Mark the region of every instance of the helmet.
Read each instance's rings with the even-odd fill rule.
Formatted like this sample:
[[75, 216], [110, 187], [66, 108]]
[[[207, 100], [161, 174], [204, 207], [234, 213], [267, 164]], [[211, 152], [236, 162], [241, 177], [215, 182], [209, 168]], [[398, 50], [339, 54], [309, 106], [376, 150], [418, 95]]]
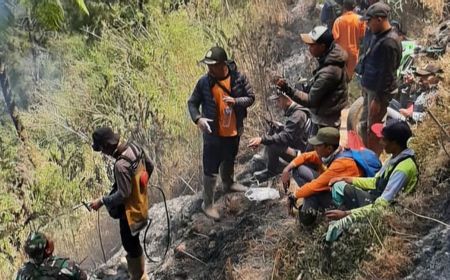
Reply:
[[32, 232], [28, 237], [25, 244], [25, 251], [29, 258], [38, 263], [42, 262], [44, 260], [46, 245], [47, 247], [48, 240], [46, 236], [42, 233], [38, 232]]

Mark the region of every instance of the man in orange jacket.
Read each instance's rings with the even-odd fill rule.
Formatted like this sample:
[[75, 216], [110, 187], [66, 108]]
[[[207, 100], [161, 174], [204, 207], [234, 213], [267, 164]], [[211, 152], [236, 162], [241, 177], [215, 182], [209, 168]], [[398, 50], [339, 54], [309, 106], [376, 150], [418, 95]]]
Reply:
[[359, 46], [365, 34], [365, 22], [360, 20], [360, 16], [353, 11], [355, 7], [355, 0], [343, 0], [343, 6], [344, 12], [334, 23], [332, 31], [335, 42], [341, 46], [348, 54], [347, 67], [347, 74], [348, 80], [352, 79], [356, 65], [358, 61], [359, 50]]
[[314, 147], [314, 151], [305, 153], [299, 155], [283, 170], [282, 177], [283, 186], [287, 189], [290, 183], [290, 172], [292, 169], [294, 179], [299, 187], [294, 193], [295, 199], [304, 198], [302, 207], [299, 213], [299, 219], [305, 225], [310, 225], [314, 223], [318, 211], [329, 207], [332, 201], [329, 183], [332, 178], [346, 176], [351, 176], [358, 177], [363, 176], [363, 172], [352, 158], [339, 157], [339, 153], [343, 150], [339, 145], [340, 136], [339, 130], [333, 127], [324, 127], [319, 130], [316, 136], [312, 137], [307, 141]]

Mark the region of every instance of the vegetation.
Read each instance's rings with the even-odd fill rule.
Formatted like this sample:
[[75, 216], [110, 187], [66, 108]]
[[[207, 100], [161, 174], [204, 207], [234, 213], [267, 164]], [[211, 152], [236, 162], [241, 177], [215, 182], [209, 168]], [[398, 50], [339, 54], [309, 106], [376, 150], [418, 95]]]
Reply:
[[[74, 227], [92, 227], [91, 222], [72, 222], [70, 227], [65, 221], [72, 216], [83, 217], [83, 211], [70, 211], [71, 207], [108, 191], [112, 172], [107, 167], [108, 160], [92, 152], [90, 146], [90, 134], [96, 126], [109, 125], [119, 131], [123, 137], [141, 143], [156, 162], [158, 169], [151, 183], [164, 187], [169, 196], [192, 192], [184, 189], [186, 184], [197, 190], [201, 167], [199, 135], [187, 115], [186, 102], [196, 81], [206, 70], [196, 63], [212, 45], [219, 44], [230, 50], [229, 46], [243, 30], [240, 16], [261, 1], [193, 1], [187, 5], [182, 1], [67, 1], [63, 0], [29, 1], [0, 0], [0, 35], [3, 39], [0, 44], [0, 64], [5, 66], [2, 77], [9, 77], [9, 88], [2, 83], [3, 97], [12, 92], [12, 98], [1, 103], [0, 131], [0, 274], [9, 278], [22, 260], [20, 252], [25, 238], [30, 229], [45, 227], [45, 231], [58, 233], [57, 241], [73, 242], [86, 233], [74, 232]], [[17, 121], [21, 124], [22, 130], [14, 126]], [[153, 201], [159, 199], [155, 191]]]

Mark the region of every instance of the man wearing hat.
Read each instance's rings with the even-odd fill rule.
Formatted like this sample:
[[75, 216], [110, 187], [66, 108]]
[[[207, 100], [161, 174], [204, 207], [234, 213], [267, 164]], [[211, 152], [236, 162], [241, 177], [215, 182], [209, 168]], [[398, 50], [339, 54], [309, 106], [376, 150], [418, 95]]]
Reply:
[[361, 75], [362, 94], [364, 98], [363, 110], [360, 123], [360, 134], [366, 147], [374, 151], [379, 155], [383, 149], [376, 136], [370, 129], [372, 124], [381, 122], [386, 113], [389, 102], [392, 98], [392, 92], [397, 89], [396, 77], [396, 73], [401, 61], [402, 53], [402, 48], [400, 39], [389, 23], [390, 7], [386, 4], [382, 2], [377, 2], [369, 7], [365, 15], [361, 19], [366, 21], [368, 27], [373, 35], [369, 45], [360, 61], [361, 66], [359, 71]]
[[353, 158], [345, 157], [339, 157], [338, 155], [342, 150], [339, 145], [340, 137], [339, 130], [333, 127], [324, 127], [319, 130], [316, 136], [312, 137], [307, 141], [314, 147], [314, 151], [305, 153], [298, 156], [283, 170], [282, 177], [282, 182], [285, 189], [289, 187], [290, 183], [290, 172], [292, 169], [294, 178], [299, 187], [294, 194], [294, 199], [304, 198], [303, 204], [299, 214], [300, 221], [305, 225], [311, 225], [315, 220], [318, 210], [323, 210], [327, 208], [331, 205], [331, 189], [329, 183], [332, 178], [345, 176], [358, 177], [365, 175]]
[[141, 147], [134, 143], [120, 142], [120, 135], [116, 133], [109, 127], [101, 127], [94, 130], [92, 135], [93, 141], [92, 147], [94, 151], [99, 152], [112, 157], [116, 160], [114, 164], [114, 174], [115, 182], [110, 194], [95, 200], [90, 203], [90, 207], [96, 211], [104, 205], [112, 218], [119, 219], [120, 233], [122, 244], [127, 254], [126, 258], [128, 265], [128, 271], [132, 280], [140, 280], [149, 279], [145, 269], [145, 260], [139, 238], [139, 233], [148, 223], [148, 203], [147, 186], [148, 180], [152, 173], [154, 168], [153, 164]]
[[81, 270], [77, 264], [67, 258], [64, 258], [53, 256], [54, 248], [54, 242], [44, 234], [40, 232], [32, 232], [28, 237], [25, 243], [24, 249], [30, 260], [24, 264], [17, 274], [16, 280], [43, 279], [57, 279], [80, 280], [87, 280], [87, 276], [85, 272]]
[[341, 110], [344, 109], [348, 102], [347, 81], [346, 68], [347, 54], [340, 46], [335, 44], [331, 31], [326, 26], [316, 26], [309, 34], [301, 34], [301, 39], [309, 46], [309, 50], [312, 55], [317, 58], [319, 65], [313, 73], [313, 77], [310, 82], [308, 88], [308, 92], [292, 89], [284, 79], [277, 79], [275, 83], [279, 89], [286, 93], [294, 101], [310, 109], [312, 121], [316, 127], [313, 136], [319, 127], [332, 127], [339, 128], [340, 122]]
[[256, 148], [261, 145], [265, 146], [268, 158], [267, 165], [267, 169], [260, 172], [255, 172], [255, 178], [260, 182], [264, 181], [280, 173], [283, 167], [280, 164], [280, 158], [288, 163], [295, 157], [288, 152], [288, 148], [302, 152], [306, 151], [308, 145], [307, 140], [312, 124], [308, 114], [310, 114], [308, 109], [292, 101], [292, 99], [282, 92], [277, 90], [276, 94], [270, 96], [269, 98], [272, 102], [276, 102], [277, 107], [284, 112], [285, 119], [285, 124], [281, 126], [281, 129], [272, 133], [250, 139], [248, 147]]
[[214, 193], [220, 168], [220, 176], [225, 191], [247, 191], [244, 186], [234, 181], [234, 162], [238, 152], [240, 137], [243, 132], [244, 126], [243, 122], [247, 115], [247, 108], [253, 104], [255, 99], [252, 88], [246, 76], [237, 71], [235, 64], [229, 63], [227, 55], [224, 49], [220, 47], [212, 47], [201, 61], [208, 66], [208, 72], [199, 79], [188, 101], [188, 107], [191, 118], [203, 134], [203, 198], [202, 209], [207, 216], [216, 220], [220, 218], [220, 214], [214, 205]]
[[402, 190], [407, 194], [413, 191], [418, 181], [418, 167], [415, 161], [414, 150], [407, 148], [407, 143], [412, 134], [410, 127], [405, 121], [389, 120], [384, 128], [382, 125], [374, 125], [372, 130], [380, 139], [381, 144], [387, 154], [391, 154], [391, 156], [373, 178], [357, 178], [349, 176], [339, 176], [329, 181], [333, 186], [332, 191], [333, 203], [338, 206], [344, 206], [347, 211], [339, 210], [331, 210], [326, 213], [327, 217], [333, 220], [341, 220], [337, 223], [331, 223], [327, 235], [327, 241], [335, 241], [341, 233], [343, 228], [345, 228], [355, 220], [366, 216], [368, 213], [377, 209], [382, 209], [391, 203]]

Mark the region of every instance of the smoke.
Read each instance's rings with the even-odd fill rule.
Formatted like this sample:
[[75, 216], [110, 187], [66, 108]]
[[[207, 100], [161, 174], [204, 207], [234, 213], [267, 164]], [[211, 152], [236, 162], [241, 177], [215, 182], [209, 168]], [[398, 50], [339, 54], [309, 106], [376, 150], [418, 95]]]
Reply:
[[12, 7], [12, 1], [10, 0], [0, 0], [0, 36], [2, 36], [8, 27], [12, 22], [14, 17], [13, 18]]

